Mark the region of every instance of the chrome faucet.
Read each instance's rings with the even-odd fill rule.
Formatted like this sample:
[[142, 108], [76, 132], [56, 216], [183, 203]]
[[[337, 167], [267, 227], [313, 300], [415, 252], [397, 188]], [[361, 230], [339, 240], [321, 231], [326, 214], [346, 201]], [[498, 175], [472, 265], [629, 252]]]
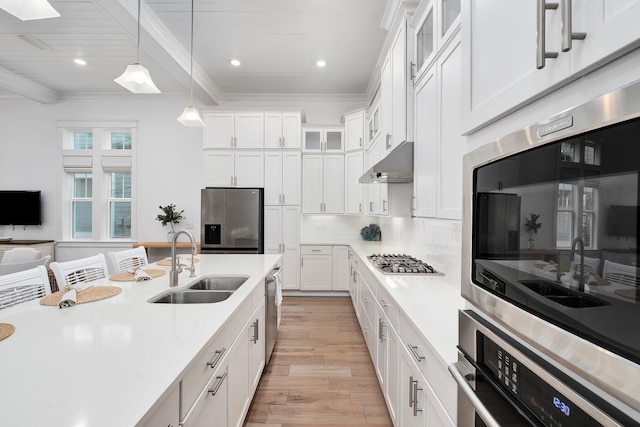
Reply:
[[579, 247], [580, 255], [580, 278], [578, 282], [580, 291], [584, 291], [584, 241], [579, 236], [573, 240], [571, 251], [572, 260], [575, 258], [575, 253], [576, 243]]
[[177, 239], [180, 234], [186, 234], [189, 238], [192, 244], [191, 259], [191, 266], [186, 269], [190, 271], [190, 277], [195, 277], [194, 255], [197, 251], [194, 236], [189, 231], [185, 230], [179, 230], [173, 235], [171, 249], [171, 269], [169, 273], [170, 287], [176, 287], [178, 284], [178, 276], [182, 269], [177, 261], [176, 256], [176, 245]]

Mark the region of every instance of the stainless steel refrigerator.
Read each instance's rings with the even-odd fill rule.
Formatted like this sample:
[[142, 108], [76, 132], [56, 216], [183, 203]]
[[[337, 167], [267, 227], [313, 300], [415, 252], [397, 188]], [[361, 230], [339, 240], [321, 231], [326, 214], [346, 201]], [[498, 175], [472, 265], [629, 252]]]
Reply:
[[263, 211], [264, 197], [262, 188], [206, 188], [201, 190], [201, 236], [200, 241], [202, 253], [264, 253], [264, 222]]

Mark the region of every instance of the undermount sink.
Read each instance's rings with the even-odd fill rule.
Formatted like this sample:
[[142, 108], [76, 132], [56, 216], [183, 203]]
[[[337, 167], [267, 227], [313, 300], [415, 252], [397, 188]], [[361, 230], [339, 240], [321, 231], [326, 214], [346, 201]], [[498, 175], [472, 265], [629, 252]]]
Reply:
[[182, 290], [166, 294], [150, 301], [152, 303], [179, 304], [191, 304], [214, 303], [223, 301], [229, 298], [234, 293], [231, 291], [202, 291]]
[[245, 283], [249, 276], [207, 276], [209, 277], [204, 277], [188, 287], [189, 289], [196, 290], [209, 290], [232, 291], [237, 290], [241, 285]]

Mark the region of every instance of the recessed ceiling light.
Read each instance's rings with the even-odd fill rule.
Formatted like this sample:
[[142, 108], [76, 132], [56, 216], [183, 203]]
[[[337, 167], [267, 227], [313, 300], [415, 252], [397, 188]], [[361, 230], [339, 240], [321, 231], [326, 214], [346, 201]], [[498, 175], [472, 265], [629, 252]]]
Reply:
[[316, 64], [319, 67], [325, 67], [326, 65], [326, 61], [322, 60], [318, 60]]
[[231, 65], [232, 65], [236, 67], [240, 66], [241, 62], [240, 61], [236, 59], [233, 59], [230, 61]]
[[74, 61], [77, 65], [85, 66], [88, 63], [83, 59], [79, 58], [75, 58]]

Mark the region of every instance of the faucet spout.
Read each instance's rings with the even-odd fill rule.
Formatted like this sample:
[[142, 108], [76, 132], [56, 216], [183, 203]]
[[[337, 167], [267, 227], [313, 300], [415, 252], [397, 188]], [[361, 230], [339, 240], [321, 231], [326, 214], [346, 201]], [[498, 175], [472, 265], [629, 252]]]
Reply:
[[584, 242], [582, 238], [578, 237], [573, 240], [572, 245], [571, 251], [572, 255], [572, 258], [575, 258], [575, 253], [576, 245], [578, 246], [580, 253], [580, 277], [578, 283], [579, 287], [579, 291], [584, 291], [584, 280], [585, 282], [584, 275]]
[[193, 260], [193, 256], [197, 251], [195, 241], [193, 234], [186, 230], [179, 230], [173, 235], [171, 249], [171, 269], [169, 273], [170, 287], [176, 287], [178, 284], [178, 276], [182, 269], [180, 265], [178, 264], [176, 256], [176, 249], [177, 239], [180, 234], [186, 234], [189, 238], [191, 242], [192, 246], [192, 258], [191, 265], [189, 269], [191, 273], [190, 277], [195, 277], [195, 269]]

